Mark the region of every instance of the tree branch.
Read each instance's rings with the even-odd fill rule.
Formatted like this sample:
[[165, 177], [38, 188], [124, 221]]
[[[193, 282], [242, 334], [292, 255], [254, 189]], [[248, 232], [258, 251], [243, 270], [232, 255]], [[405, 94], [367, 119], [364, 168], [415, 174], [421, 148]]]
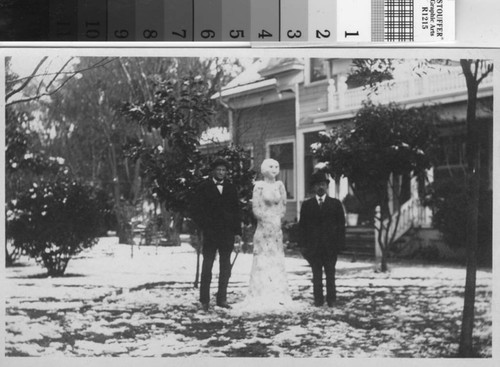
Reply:
[[63, 81], [62, 81], [60, 86], [53, 90], [45, 93], [39, 93], [42, 85], [42, 81], [37, 90], [37, 95], [9, 102], [6, 102], [6, 107], [15, 104], [33, 101], [37, 100], [43, 97], [52, 95], [56, 93], [73, 78], [80, 73], [99, 67], [106, 65], [114, 61], [117, 58], [110, 59], [105, 57], [89, 67], [71, 72], [62, 72], [62, 71], [69, 61], [57, 72], [53, 73], [36, 74], [38, 70], [48, 57], [44, 57], [37, 66], [30, 76], [28, 77], [18, 79], [12, 82], [12, 85], [22, 80], [24, 80], [22, 85], [6, 95], [6, 101], [11, 97], [25, 88], [34, 78], [44, 76], [54, 76], [54, 77], [46, 88], [47, 91], [51, 84], [52, 85], [57, 77], [63, 75], [70, 75]]
[[49, 90], [50, 86], [54, 83], [57, 78], [58, 74], [59, 76], [61, 72], [62, 72], [69, 63], [69, 62], [75, 58], [71, 57], [66, 61], [66, 62], [54, 76], [50, 82], [48, 84], [45, 89], [47, 91]]
[[44, 76], [50, 76], [59, 74], [60, 75], [64, 75], [76, 73], [80, 73], [99, 67], [106, 65], [114, 61], [119, 58], [114, 58], [110, 59], [108, 57], [105, 57], [94, 64], [88, 67], [74, 71], [62, 72], [55, 72], [38, 74], [30, 76], [19, 78], [11, 81], [10, 84], [14, 84], [30, 78], [32, 77], [34, 78]]
[[6, 103], [6, 107], [9, 106], [20, 103], [28, 102], [32, 101], [37, 100], [45, 96], [50, 96], [56, 93], [63, 87], [73, 78], [78, 74], [73, 74], [63, 81], [59, 87], [52, 91], [51, 92], [38, 94], [35, 96], [24, 99], [14, 101]]
[[[37, 73], [39, 69], [47, 59], [48, 57], [46, 56], [42, 58], [33, 71], [30, 76], [26, 77], [24, 82], [23, 82], [21, 86], [16, 89], [14, 89], [10, 92], [6, 94], [6, 101], [12, 96], [24, 89], [35, 76], [36, 78], [36, 73]], [[19, 82], [15, 80], [11, 83], [14, 84]]]
[[478, 82], [477, 80], [478, 86], [482, 81], [484, 79], [493, 71], [493, 65], [491, 64], [490, 63], [487, 67], [487, 69], [481, 76], [478, 80]]

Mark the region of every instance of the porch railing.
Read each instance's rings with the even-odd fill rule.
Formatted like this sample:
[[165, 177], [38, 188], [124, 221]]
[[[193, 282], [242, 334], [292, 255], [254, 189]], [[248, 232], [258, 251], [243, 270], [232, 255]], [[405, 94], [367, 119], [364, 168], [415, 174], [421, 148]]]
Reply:
[[[420, 77], [416, 77], [394, 81], [387, 81], [379, 84], [377, 93], [372, 92], [370, 96], [371, 100], [376, 103], [381, 103], [398, 102], [403, 103], [422, 102], [426, 100], [435, 102], [437, 98], [444, 98], [450, 96], [462, 95], [466, 99], [466, 85], [464, 76], [459, 72], [442, 72]], [[330, 112], [342, 110], [347, 110], [358, 109], [367, 98], [370, 91], [363, 87], [353, 89], [336, 91], [330, 88], [329, 104]], [[493, 84], [493, 77], [491, 73], [484, 79], [480, 85], [480, 92], [492, 88]]]
[[[389, 239], [395, 231], [394, 241], [396, 241], [412, 228], [430, 228], [432, 225], [432, 214], [430, 209], [422, 205], [420, 199], [417, 197], [413, 197], [399, 207], [399, 210], [392, 214], [391, 219], [385, 219], [382, 226], [383, 236], [389, 231]], [[379, 227], [381, 223], [375, 223], [375, 253], [377, 257], [381, 256], [380, 247], [378, 241], [377, 227]], [[380, 207], [377, 207], [376, 212], [376, 217], [380, 219]], [[399, 222], [398, 219], [398, 214], [399, 216]]]

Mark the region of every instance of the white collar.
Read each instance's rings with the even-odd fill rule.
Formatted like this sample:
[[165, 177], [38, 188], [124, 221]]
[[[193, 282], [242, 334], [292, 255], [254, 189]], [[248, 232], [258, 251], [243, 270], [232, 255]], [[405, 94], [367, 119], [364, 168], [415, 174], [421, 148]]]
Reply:
[[319, 202], [321, 198], [322, 203], [323, 202], [325, 202], [326, 196], [328, 195], [324, 194], [325, 195], [321, 196], [316, 195], [316, 200]]
[[[217, 184], [219, 181], [213, 177], [212, 177], [214, 184]], [[220, 181], [223, 185], [224, 182], [224, 179]]]

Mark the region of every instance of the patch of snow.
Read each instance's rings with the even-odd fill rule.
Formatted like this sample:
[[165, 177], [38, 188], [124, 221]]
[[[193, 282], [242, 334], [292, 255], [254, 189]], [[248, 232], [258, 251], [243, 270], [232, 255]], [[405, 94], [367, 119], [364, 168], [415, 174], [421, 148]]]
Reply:
[[[294, 308], [261, 313], [262, 309], [244, 313], [239, 307], [246, 294], [253, 255], [240, 253], [230, 279], [228, 298], [234, 309], [228, 310], [213, 306], [209, 312], [201, 312], [198, 300], [199, 290], [193, 288], [196, 260], [194, 249], [187, 244], [177, 247], [134, 247], [132, 258], [130, 246], [117, 244], [114, 238], [107, 238], [69, 262], [66, 278], [42, 278], [37, 276], [45, 271], [31, 260], [26, 260], [25, 267], [5, 268], [5, 288], [7, 313], [5, 342], [7, 354], [66, 356], [94, 356], [121, 355], [147, 357], [196, 355], [201, 356], [218, 356], [233, 355], [235, 350], [251, 348], [256, 344], [270, 355], [301, 357], [395, 357], [405, 347], [416, 356], [431, 357], [442, 356], [443, 350], [456, 350], [456, 345], [436, 347], [449, 335], [449, 330], [435, 329], [430, 325], [456, 320], [458, 327], [463, 303], [461, 295], [465, 278], [465, 269], [457, 267], [392, 264], [390, 274], [375, 273], [373, 264], [360, 261], [352, 264], [349, 259], [339, 258], [337, 265], [337, 288], [340, 304], [335, 308], [313, 307], [311, 271], [304, 259], [286, 258], [287, 277]], [[482, 342], [481, 356], [491, 356], [492, 283], [492, 271], [478, 270], [477, 285], [481, 292], [477, 299], [477, 314], [481, 321], [475, 329], [475, 334]], [[93, 334], [102, 335], [107, 342], [76, 341], [74, 349], [69, 343], [59, 343], [65, 333], [89, 337]], [[214, 299], [217, 286], [217, 270], [219, 266], [216, 260], [211, 292]], [[243, 324], [240, 338], [233, 338], [234, 324]], [[285, 322], [286, 330], [275, 327]], [[375, 322], [379, 327], [366, 329]], [[36, 343], [44, 339], [44, 347]], [[426, 326], [423, 332], [416, 325]], [[205, 336], [215, 326], [212, 335]], [[411, 347], [404, 345], [410, 339]]]
[[41, 347], [36, 344], [17, 344], [14, 349], [15, 349], [17, 353], [24, 354], [30, 356], [40, 356], [45, 353], [44, 352], [44, 348]]
[[110, 337], [116, 334], [126, 331], [128, 329], [125, 327], [110, 327], [105, 323], [101, 321], [101, 322], [92, 324], [87, 328], [85, 329], [84, 334], [98, 334]]
[[18, 318], [17, 323], [13, 323], [7, 317], [6, 331], [15, 335], [13, 337], [8, 339], [13, 343], [20, 343], [35, 340], [40, 340], [46, 338], [44, 337], [57, 339], [61, 337], [62, 329], [60, 326], [45, 322], [36, 322], [30, 321], [21, 323]]
[[83, 302], [77, 301], [79, 302], [37, 302], [23, 303], [23, 308], [28, 310], [31, 309], [40, 311], [71, 310], [78, 309], [83, 306]]
[[453, 307], [451, 306], [458, 307], [463, 307], [463, 303], [464, 301], [463, 297], [447, 297], [443, 298], [440, 298], [439, 301], [439, 305], [443, 307]]
[[80, 340], [75, 341], [75, 347], [76, 351], [84, 355], [92, 356], [96, 356], [116, 354], [122, 354], [128, 352], [128, 349], [118, 343], [114, 344], [108, 344], [98, 343], [90, 341]]
[[157, 336], [153, 339], [141, 342], [135, 345], [135, 349], [130, 354], [130, 356], [141, 357], [160, 357], [164, 354], [171, 354], [173, 355], [183, 353], [194, 353], [194, 351], [199, 350], [199, 346], [185, 346], [181, 336], [173, 334]]
[[292, 326], [285, 331], [278, 334], [274, 336], [274, 341], [279, 344], [287, 343], [291, 345], [299, 345], [303, 336], [307, 335], [309, 332], [307, 329], [299, 326]]
[[246, 314], [246, 315], [257, 314], [264, 314], [283, 315], [283, 314], [299, 312], [305, 309], [307, 306], [304, 302], [296, 301], [292, 301], [285, 303], [276, 305], [274, 302], [270, 302], [266, 297], [262, 299], [252, 299], [250, 303], [244, 301], [240, 303], [233, 305], [233, 308], [229, 311], [231, 315], [240, 316]]
[[246, 347], [247, 345], [248, 344], [241, 341], [238, 341], [233, 343], [232, 342], [231, 347], [234, 349], [241, 349]]

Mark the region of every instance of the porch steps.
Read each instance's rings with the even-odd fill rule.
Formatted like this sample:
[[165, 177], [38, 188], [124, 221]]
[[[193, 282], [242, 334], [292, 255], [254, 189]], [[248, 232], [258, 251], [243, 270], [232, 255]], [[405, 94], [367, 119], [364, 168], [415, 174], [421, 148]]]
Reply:
[[357, 257], [363, 258], [371, 258], [375, 257], [375, 240], [374, 229], [370, 227], [365, 227], [358, 226], [354, 227], [346, 227], [346, 245], [345, 249], [341, 253], [341, 255], [352, 256], [354, 261]]

